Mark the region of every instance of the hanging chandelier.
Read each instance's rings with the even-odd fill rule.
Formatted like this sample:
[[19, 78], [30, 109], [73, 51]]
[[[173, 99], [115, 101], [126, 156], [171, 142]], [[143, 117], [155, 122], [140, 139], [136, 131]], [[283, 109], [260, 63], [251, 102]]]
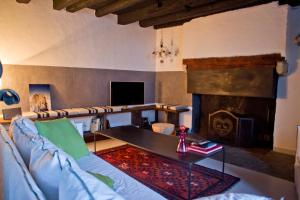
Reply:
[[171, 39], [170, 43], [170, 47], [169, 47], [164, 43], [163, 36], [163, 32], [161, 29], [161, 37], [160, 44], [158, 49], [152, 52], [152, 54], [156, 56], [160, 59], [160, 63], [164, 63], [164, 61], [166, 58], [170, 58], [170, 61], [173, 62], [173, 57], [178, 55], [179, 51], [179, 49], [175, 47], [174, 48], [173, 36]]

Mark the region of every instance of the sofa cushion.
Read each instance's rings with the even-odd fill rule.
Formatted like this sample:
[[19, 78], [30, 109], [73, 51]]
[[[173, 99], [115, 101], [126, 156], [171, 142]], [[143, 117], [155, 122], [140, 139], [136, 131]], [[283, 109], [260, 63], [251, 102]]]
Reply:
[[103, 175], [99, 173], [95, 173], [87, 171], [88, 173], [92, 175], [96, 178], [104, 183], [111, 188], [113, 188], [114, 182], [110, 177]]
[[61, 180], [59, 186], [59, 199], [62, 200], [68, 199], [77, 200], [122, 200], [123, 198], [101, 181], [100, 181], [93, 176], [86, 172], [82, 170], [77, 166], [71, 165], [64, 167]]
[[78, 159], [88, 154], [89, 152], [87, 147], [83, 139], [80, 135], [77, 130], [70, 121], [69, 119], [65, 118], [61, 119], [54, 120], [39, 122], [35, 122], [35, 124], [38, 130], [39, 134], [45, 137], [58, 147], [60, 148], [75, 159]]
[[51, 200], [58, 199], [58, 187], [62, 174], [62, 170], [66, 163], [66, 159], [72, 160], [72, 158], [45, 138], [40, 136], [43, 141], [41, 146], [39, 143], [35, 143], [35, 145], [32, 150], [29, 167], [30, 172], [32, 176], [38, 185], [45, 195], [47, 199]]
[[30, 157], [32, 148], [33, 148], [35, 142], [39, 141], [39, 137], [38, 132], [33, 122], [29, 119], [22, 117], [16, 117], [12, 122], [10, 128], [12, 132], [14, 143], [15, 141], [16, 146], [20, 153], [27, 167], [29, 166]]
[[42, 200], [46, 200], [45, 196], [34, 181], [27, 168], [23, 160], [16, 147], [7, 134], [4, 127], [0, 125], [1, 132], [0, 137], [0, 158], [1, 156], [0, 163], [0, 181], [1, 189], [0, 199], [12, 200], [21, 199]]
[[12, 123], [16, 123], [24, 130], [25, 134], [33, 134], [37, 135], [38, 133], [38, 131], [33, 121], [25, 117], [17, 116], [12, 119]]

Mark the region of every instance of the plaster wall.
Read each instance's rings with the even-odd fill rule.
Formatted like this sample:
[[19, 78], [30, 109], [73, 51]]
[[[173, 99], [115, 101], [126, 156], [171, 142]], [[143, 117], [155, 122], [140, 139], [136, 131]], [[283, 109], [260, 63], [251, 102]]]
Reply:
[[278, 94], [276, 110], [276, 114], [274, 136], [274, 149], [279, 151], [283, 151], [289, 153], [296, 151], [297, 131], [296, 125], [300, 123], [300, 100], [299, 102], [300, 92], [299, 88], [300, 82], [300, 47], [293, 43], [294, 38], [300, 33], [300, 7], [296, 8], [289, 8], [288, 12], [287, 23], [286, 46], [286, 57], [288, 61], [289, 65], [289, 71], [288, 75], [280, 78], [278, 85]]
[[287, 6], [278, 6], [277, 2], [267, 4], [228, 12], [227, 12], [193, 20], [183, 26], [183, 58], [194, 58], [217, 57], [237, 56], [276, 53], [281, 53], [284, 57], [285, 53], [287, 17]]
[[153, 28], [140, 28], [137, 23], [124, 26], [117, 24], [117, 20], [115, 15], [109, 15], [99, 18], [97, 18], [92, 10], [88, 9], [84, 9], [75, 13], [69, 13], [63, 10], [59, 11], [53, 10], [51, 0], [33, 0], [27, 4], [21, 4], [11, 0], [1, 0], [0, 9], [0, 58], [3, 64], [50, 66], [55, 66], [87, 68], [116, 69], [142, 71], [155, 71], [155, 57], [151, 54], [155, 47], [155, 32]]

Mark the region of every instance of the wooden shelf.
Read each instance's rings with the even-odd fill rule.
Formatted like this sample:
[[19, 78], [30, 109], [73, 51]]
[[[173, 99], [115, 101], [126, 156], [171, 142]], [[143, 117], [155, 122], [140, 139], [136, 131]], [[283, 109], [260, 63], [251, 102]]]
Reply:
[[161, 111], [167, 112], [176, 113], [188, 112], [189, 110], [190, 109], [185, 109], [173, 110], [160, 108], [156, 108], [156, 110]]
[[[131, 108], [127, 108], [120, 110], [122, 111], [110, 112], [103, 113], [87, 114], [70, 115], [58, 117], [51, 117], [43, 118], [31, 119], [34, 120], [40, 120], [40, 121], [56, 119], [65, 117], [68, 118], [84, 117], [91, 116], [104, 116], [109, 114], [113, 114], [130, 112], [134, 113], [136, 119], [138, 117], [142, 118], [141, 113], [143, 111], [150, 110], [154, 110], [156, 113], [155, 121], [157, 121], [157, 111], [161, 111], [166, 112], [171, 116], [173, 115], [175, 116], [169, 118], [173, 118], [170, 123], [175, 123], [176, 126], [178, 126], [179, 121], [179, 115], [180, 113], [189, 111], [189, 109], [183, 109], [175, 110], [160, 108], [158, 108], [154, 105], [150, 105], [152, 106], [143, 106]], [[5, 120], [1, 118], [0, 119], [0, 123], [6, 125], [11, 123], [11, 120]], [[139, 121], [141, 120], [136, 120]], [[175, 118], [175, 122], [174, 120]]]

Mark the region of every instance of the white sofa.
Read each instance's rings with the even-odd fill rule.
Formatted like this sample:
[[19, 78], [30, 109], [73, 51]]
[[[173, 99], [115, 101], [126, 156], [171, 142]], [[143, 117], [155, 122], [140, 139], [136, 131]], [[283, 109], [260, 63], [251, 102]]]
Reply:
[[[64, 172], [66, 167], [64, 166], [61, 180], [58, 181], [63, 183], [59, 185], [59, 199], [70, 199], [74, 200], [97, 199], [101, 200], [110, 199], [132, 199], [155, 200], [166, 199], [156, 192], [142, 184], [97, 156], [90, 152], [88, 155], [81, 158], [73, 164], [80, 166], [71, 170], [67, 169], [72, 172], [69, 175]], [[42, 200], [46, 199], [46, 193], [44, 192], [44, 186], [40, 182], [33, 178], [36, 175], [30, 173], [25, 163], [20, 153], [20, 150], [10, 138], [1, 124], [0, 129], [1, 133], [0, 138], [0, 184], [1, 188], [0, 193], [0, 199], [11, 200], [23, 200], [27, 199], [34, 200]], [[268, 198], [249, 195], [227, 193], [223, 195], [219, 195], [203, 198], [199, 198], [199, 200], [216, 200], [251, 199], [264, 200]], [[92, 177], [84, 171], [89, 171], [102, 174], [111, 177], [114, 181], [114, 192], [113, 190], [103, 193], [103, 189], [107, 190], [102, 182], [96, 184]], [[77, 179], [79, 178], [81, 183], [84, 177], [88, 178], [87, 184], [84, 186], [94, 187], [90, 190], [97, 194], [97, 198], [91, 198], [85, 193], [80, 191], [80, 189], [85, 190], [87, 189], [83, 187], [73, 187]], [[49, 177], [45, 179], [51, 179], [54, 173], [49, 172], [44, 175]], [[47, 149], [45, 146], [46, 141], [44, 141], [42, 150]], [[25, 131], [19, 128], [13, 129], [15, 131]], [[56, 148], [51, 142], [50, 149]], [[34, 148], [31, 152], [32, 157], [36, 149]], [[68, 187], [61, 190], [61, 185]], [[30, 141], [36, 142], [34, 138]], [[74, 176], [74, 171], [76, 172], [76, 176]], [[73, 184], [65, 184], [68, 182]], [[64, 194], [60, 194], [62, 190]], [[66, 159], [65, 161], [70, 161]]]
[[298, 125], [297, 128], [297, 147], [295, 161], [294, 176], [296, 188], [299, 200], [300, 198], [300, 125]]

